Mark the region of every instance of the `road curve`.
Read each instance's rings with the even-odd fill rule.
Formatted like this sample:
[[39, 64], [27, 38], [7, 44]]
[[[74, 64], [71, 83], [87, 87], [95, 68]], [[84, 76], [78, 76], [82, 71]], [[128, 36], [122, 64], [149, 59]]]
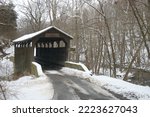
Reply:
[[53, 100], [111, 100], [118, 99], [111, 94], [107, 91], [98, 86], [97, 86], [92, 83], [91, 83], [84, 79], [79, 78], [75, 76], [69, 76], [62, 73], [58, 71], [53, 72], [49, 71], [45, 71], [46, 74], [50, 79], [53, 85], [54, 89], [54, 93]]

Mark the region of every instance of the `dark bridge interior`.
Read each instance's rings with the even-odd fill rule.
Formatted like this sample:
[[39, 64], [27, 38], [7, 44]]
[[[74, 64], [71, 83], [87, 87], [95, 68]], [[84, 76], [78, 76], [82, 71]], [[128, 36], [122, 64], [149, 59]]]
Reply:
[[67, 46], [67, 42], [65, 42], [65, 40], [61, 38], [41, 38], [37, 41], [36, 46], [36, 52], [35, 61], [42, 65], [43, 68], [46, 69], [53, 68], [57, 68], [63, 66], [64, 66], [64, 64], [67, 59], [68, 51]]

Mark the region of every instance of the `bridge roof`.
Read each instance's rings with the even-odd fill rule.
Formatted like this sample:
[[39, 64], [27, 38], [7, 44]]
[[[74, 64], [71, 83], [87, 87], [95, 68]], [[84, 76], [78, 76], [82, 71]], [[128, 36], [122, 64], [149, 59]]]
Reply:
[[12, 41], [15, 43], [19, 42], [28, 41], [37, 36], [49, 30], [54, 29], [68, 37], [69, 39], [73, 39], [73, 37], [65, 32], [54, 26], [49, 26], [51, 27], [48, 27], [42, 30], [29, 34], [28, 34], [16, 39], [17, 40]]

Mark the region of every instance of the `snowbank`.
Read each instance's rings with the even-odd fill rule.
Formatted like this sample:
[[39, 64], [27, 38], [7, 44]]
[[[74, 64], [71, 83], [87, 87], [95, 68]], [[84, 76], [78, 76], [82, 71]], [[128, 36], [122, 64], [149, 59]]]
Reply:
[[92, 78], [94, 79], [92, 80], [95, 84], [100, 85], [106, 89], [107, 89], [118, 94], [122, 95], [128, 99], [134, 100], [135, 99], [141, 100], [144, 99], [150, 99], [150, 87], [146, 86], [142, 86], [133, 84], [128, 82], [122, 81], [124, 80], [120, 80], [113, 78], [112, 78], [105, 76], [93, 76]]
[[[36, 65], [39, 77], [37, 78], [34, 77], [36, 76], [26, 76], [22, 77], [15, 81], [1, 81], [0, 83], [5, 85], [6, 90], [5, 95], [6, 93], [6, 99], [11, 100], [45, 100], [52, 99], [54, 92], [53, 86], [49, 79], [46, 76], [43, 72], [40, 65], [34, 62], [35, 66]], [[5, 66], [8, 70], [5, 69], [2, 69], [5, 71], [2, 71], [0, 69], [0, 75], [5, 76], [12, 73], [13, 72], [12, 65], [13, 67], [13, 63], [6, 59], [2, 61], [1, 60], [0, 66], [1, 64], [4, 68]], [[6, 71], [8, 72], [6, 75], [5, 72], [3, 72]], [[9, 64], [9, 68], [8, 66]], [[9, 73], [8, 71], [9, 70]]]
[[13, 62], [12, 62], [9, 60], [4, 58], [3, 60], [0, 60], [0, 77], [6, 77], [10, 76], [13, 72], [14, 71], [13, 66]]
[[77, 76], [78, 77], [87, 79], [87, 77], [89, 81], [104, 88], [113, 92], [117, 94], [119, 94], [127, 98], [127, 99], [136, 100], [150, 100], [150, 87], [146, 86], [142, 86], [133, 84], [119, 79], [112, 78], [105, 76], [94, 76], [96, 75], [91, 76], [85, 72], [73, 69], [67, 68], [63, 68], [61, 71], [66, 74], [69, 75]]
[[6, 56], [6, 58], [9, 57], [13, 57], [14, 55], [14, 46], [10, 46], [12, 47], [6, 48], [3, 50], [8, 54], [10, 54]]
[[15, 98], [14, 96], [9, 96], [8, 100], [9, 99], [13, 99], [30, 100], [45, 100], [52, 99], [54, 92], [53, 86], [49, 79], [47, 77], [43, 72], [41, 67], [42, 66], [35, 62], [32, 63], [37, 67], [37, 71], [39, 76], [39, 78], [35, 78], [32, 76], [25, 76], [21, 78], [16, 81], [10, 82], [9, 81], [8, 86], [12, 88], [12, 86], [14, 90], [15, 88], [15, 92], [17, 92], [17, 94], [15, 94]]
[[85, 78], [90, 78], [92, 76], [87, 72], [86, 72], [79, 70], [65, 67], [63, 67], [60, 71], [64, 73], [65, 74], [73, 76], [81, 77], [87, 79]]
[[92, 75], [92, 72], [90, 71], [89, 70], [85, 65], [81, 63], [77, 63], [69, 61], [66, 61], [65, 64], [66, 67], [70, 67], [71, 68], [80, 70], [86, 72], [88, 74]]
[[14, 71], [13, 62], [8, 59], [10, 57], [14, 56], [14, 48], [12, 45], [10, 48], [6, 48], [4, 51], [8, 54], [10, 55], [8, 55], [2, 59], [0, 59], [0, 77], [7, 77], [11, 75], [11, 73], [12, 75]]
[[45, 76], [45, 74], [43, 73], [41, 65], [35, 62], [33, 62], [31, 63], [35, 65], [37, 70], [38, 76]]
[[[10, 100], [19, 100], [17, 99], [22, 100], [45, 100], [52, 99], [54, 92], [53, 87], [49, 80], [45, 77], [36, 78], [36, 80], [34, 77], [30, 76], [25, 76], [15, 81], [9, 82], [7, 82], [7, 85], [10, 92], [7, 93], [7, 99]], [[11, 91], [11, 95], [10, 93]], [[13, 96], [12, 94], [13, 92]]]

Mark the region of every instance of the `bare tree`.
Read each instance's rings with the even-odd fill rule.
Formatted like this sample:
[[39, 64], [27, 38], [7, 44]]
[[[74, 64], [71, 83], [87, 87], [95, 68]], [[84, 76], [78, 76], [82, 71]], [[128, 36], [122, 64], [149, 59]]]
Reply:
[[[5, 93], [4, 88], [1, 83], [0, 81], [0, 94], [2, 94], [2, 99], [6, 100], [7, 99]], [[1, 98], [1, 97], [0, 96], [0, 98]]]
[[126, 73], [124, 77], [124, 80], [127, 80], [128, 78], [128, 74], [131, 68], [133, 63], [138, 56], [138, 52], [139, 54], [141, 47], [142, 49], [143, 42], [145, 46], [148, 54], [148, 59], [150, 56], [150, 52], [149, 54], [150, 50], [149, 52], [149, 45], [148, 47], [146, 36], [148, 32], [148, 30], [146, 27], [146, 32], [144, 28], [147, 26], [144, 24], [144, 21], [141, 16], [136, 6], [135, 1], [128, 0], [129, 3], [132, 10], [134, 16], [138, 24], [139, 28], [141, 32], [142, 38], [140, 39], [142, 39], [133, 57], [132, 58], [132, 59], [129, 65]]
[[[104, 9], [103, 3], [99, 0], [97, 0], [97, 1], [99, 5], [99, 7], [100, 9], [97, 8], [92, 5], [88, 2], [85, 1], [88, 5], [95, 9], [103, 18], [105, 26], [107, 30], [109, 40], [111, 51], [112, 60], [113, 66], [113, 77], [116, 77], [116, 60], [114, 48], [113, 39], [111, 34], [111, 30], [109, 25], [107, 17], [105, 12]], [[110, 63], [111, 65], [111, 60]]]
[[49, 21], [50, 21], [50, 25], [55, 25], [56, 24], [57, 14], [57, 6], [58, 8], [57, 4], [57, 0], [46, 0], [45, 3], [46, 1], [46, 6], [48, 11]]
[[47, 16], [46, 18], [45, 11], [46, 7], [43, 1], [44, 0], [36, 0], [38, 1], [30, 0], [32, 1], [28, 1], [27, 4], [26, 4], [19, 6], [23, 9], [21, 11], [24, 15], [26, 19], [30, 24], [33, 32], [37, 31], [43, 28], [44, 27], [44, 23], [45, 23]]

